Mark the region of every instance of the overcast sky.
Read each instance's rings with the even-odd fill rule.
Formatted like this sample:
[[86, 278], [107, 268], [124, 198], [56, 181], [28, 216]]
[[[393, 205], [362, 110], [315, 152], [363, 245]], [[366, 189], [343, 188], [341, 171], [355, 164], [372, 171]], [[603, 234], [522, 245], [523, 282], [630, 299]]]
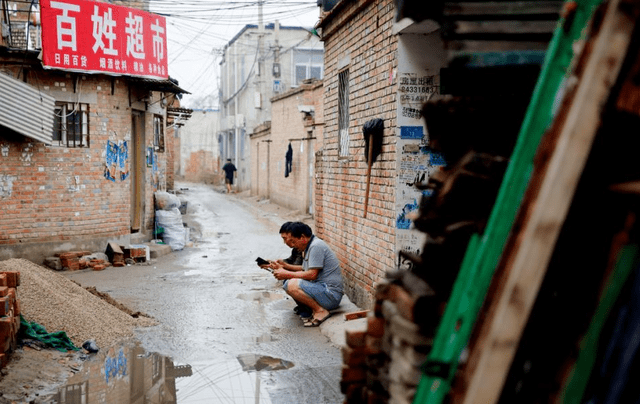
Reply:
[[[220, 56], [224, 46], [247, 24], [258, 24], [259, 18], [258, 1], [223, 0], [190, 0], [177, 2], [173, 0], [152, 0], [151, 11], [165, 16], [167, 25], [169, 76], [179, 81], [180, 87], [192, 93], [183, 97], [182, 106], [191, 107], [190, 103], [196, 99], [217, 93]], [[319, 19], [319, 10], [316, 0], [263, 0], [263, 21], [265, 25], [277, 20], [283, 25], [292, 26], [313, 27]]]

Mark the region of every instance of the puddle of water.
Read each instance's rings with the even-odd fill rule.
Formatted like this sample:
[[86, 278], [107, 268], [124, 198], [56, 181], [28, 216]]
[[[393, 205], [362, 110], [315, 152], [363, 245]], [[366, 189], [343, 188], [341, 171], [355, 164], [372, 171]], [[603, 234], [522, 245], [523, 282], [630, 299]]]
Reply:
[[255, 301], [261, 303], [266, 303], [275, 301], [280, 300], [284, 298], [283, 294], [266, 291], [257, 291], [255, 292], [238, 294], [237, 298], [248, 301]]
[[171, 358], [155, 353], [146, 352], [137, 341], [130, 341], [120, 346], [116, 346], [89, 356], [79, 371], [68, 379], [67, 384], [59, 389], [58, 393], [50, 397], [50, 402], [70, 404], [91, 404], [137, 402], [172, 404], [220, 403], [251, 404], [259, 403], [270, 404], [271, 400], [261, 378], [269, 375], [262, 375], [260, 371], [274, 371], [292, 368], [294, 363], [282, 359], [254, 354], [243, 354], [235, 358], [219, 359], [188, 364], [174, 364]]
[[262, 382], [260, 372], [245, 372], [238, 360], [224, 360], [211, 362], [198, 362], [192, 364], [193, 375], [186, 378], [175, 379], [177, 404], [213, 403], [264, 404], [271, 404], [268, 393]]
[[256, 337], [252, 337], [251, 340], [252, 342], [259, 343], [270, 342], [278, 340], [272, 336], [274, 335], [266, 333]]
[[271, 371], [288, 369], [294, 366], [292, 362], [281, 359], [268, 356], [262, 356], [254, 354], [242, 354], [238, 356], [238, 360], [242, 366], [242, 371]]

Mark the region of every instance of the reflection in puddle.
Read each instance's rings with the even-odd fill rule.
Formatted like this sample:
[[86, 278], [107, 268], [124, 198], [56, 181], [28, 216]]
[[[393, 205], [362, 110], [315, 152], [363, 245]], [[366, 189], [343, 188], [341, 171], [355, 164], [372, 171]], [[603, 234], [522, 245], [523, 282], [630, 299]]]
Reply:
[[[246, 368], [241, 359], [242, 355], [236, 360], [230, 360], [211, 362], [193, 363], [194, 375], [188, 378], [182, 379], [176, 379], [177, 403], [181, 404], [198, 403], [228, 403], [251, 404], [260, 403], [269, 404], [271, 401], [265, 387], [261, 385], [261, 373], [256, 368], [261, 367], [265, 370], [278, 370], [285, 368], [276, 366], [270, 369], [263, 365], [253, 366], [251, 360]], [[274, 363], [281, 360], [270, 358]]]
[[262, 303], [270, 302], [282, 299], [284, 298], [284, 295], [280, 293], [276, 293], [267, 291], [259, 291], [255, 292], [240, 294], [236, 297], [243, 300], [252, 301], [256, 301]]
[[285, 360], [268, 356], [261, 356], [254, 354], [243, 354], [238, 356], [238, 360], [242, 366], [242, 370], [247, 371], [260, 371], [265, 370], [270, 371], [286, 369], [293, 367], [293, 363]]
[[60, 389], [51, 402], [70, 404], [119, 403], [149, 402], [166, 403], [176, 403], [175, 379], [189, 374], [190, 370], [183, 367], [175, 368], [170, 358], [154, 353], [146, 353], [138, 342], [130, 342], [121, 346], [116, 346], [89, 356], [80, 371], [69, 378], [66, 385]]
[[146, 352], [136, 340], [120, 346], [116, 346], [89, 356], [80, 371], [69, 378], [66, 383], [48, 402], [63, 404], [142, 403], [175, 404], [217, 403], [271, 403], [268, 393], [261, 383], [262, 371], [275, 371], [294, 367], [293, 363], [282, 359], [252, 354], [243, 354], [234, 359], [203, 361], [190, 364], [175, 365], [171, 359], [160, 354]]
[[276, 341], [276, 340], [272, 334], [268, 334], [266, 333], [259, 336], [250, 338], [252, 341], [258, 343], [269, 342]]

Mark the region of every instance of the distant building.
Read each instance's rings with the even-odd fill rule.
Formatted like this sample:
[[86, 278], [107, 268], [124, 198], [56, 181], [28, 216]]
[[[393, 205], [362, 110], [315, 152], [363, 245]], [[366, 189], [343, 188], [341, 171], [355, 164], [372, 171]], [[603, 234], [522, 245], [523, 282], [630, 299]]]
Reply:
[[323, 143], [323, 86], [321, 80], [309, 79], [297, 87], [271, 98], [272, 112], [272, 120], [257, 127], [251, 135], [251, 193], [265, 198], [279, 205], [305, 213], [313, 214], [315, 210], [315, 155]]
[[248, 137], [257, 126], [271, 120], [271, 97], [301, 85], [304, 80], [313, 78], [322, 80], [324, 67], [323, 60], [323, 47], [318, 38], [308, 29], [301, 27], [280, 26], [277, 22], [263, 27], [256, 25], [246, 25], [225, 47], [220, 65], [221, 69], [220, 98], [222, 119], [218, 139], [220, 146], [220, 162], [230, 158], [238, 168], [238, 186], [240, 190], [250, 189], [251, 173], [250, 147]]
[[221, 182], [222, 178], [219, 174], [219, 146], [217, 138], [217, 134], [219, 130], [220, 118], [220, 111], [217, 109], [194, 109], [190, 118], [180, 130], [180, 143], [181, 141], [178, 176], [185, 181], [211, 184]]

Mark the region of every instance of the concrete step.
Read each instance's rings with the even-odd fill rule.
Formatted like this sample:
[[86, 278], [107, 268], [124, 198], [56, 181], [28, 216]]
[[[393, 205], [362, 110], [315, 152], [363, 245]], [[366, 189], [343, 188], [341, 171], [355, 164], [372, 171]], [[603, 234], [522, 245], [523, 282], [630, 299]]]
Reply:
[[148, 242], [149, 243], [143, 243], [149, 247], [150, 257], [152, 259], [158, 258], [162, 256], [166, 255], [172, 252], [171, 247], [167, 244], [159, 244]]

